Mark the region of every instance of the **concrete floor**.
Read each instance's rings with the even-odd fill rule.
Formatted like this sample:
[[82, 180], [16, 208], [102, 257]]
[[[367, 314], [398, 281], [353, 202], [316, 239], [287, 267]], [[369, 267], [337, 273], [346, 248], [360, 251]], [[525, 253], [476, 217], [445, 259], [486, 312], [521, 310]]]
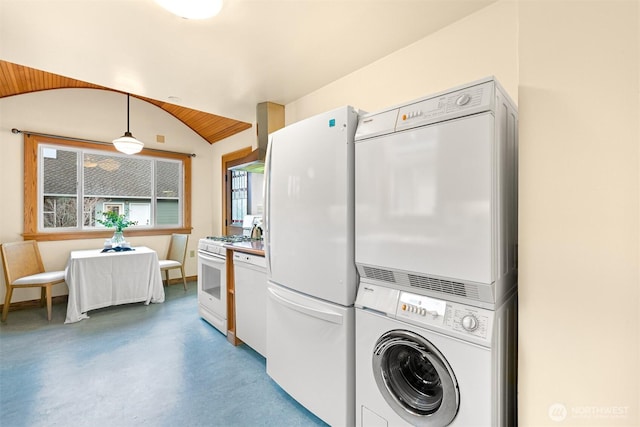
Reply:
[[264, 358], [245, 345], [235, 347], [228, 343], [226, 337], [197, 316], [196, 283], [191, 282], [186, 293], [181, 284], [165, 287], [166, 301], [162, 304], [132, 304], [90, 311], [90, 318], [74, 324], [64, 325], [67, 304], [54, 305], [53, 320], [49, 323], [46, 319], [46, 308], [33, 308], [10, 312], [6, 323], [0, 325], [0, 423], [3, 427], [36, 426], [320, 426], [326, 425], [285, 393], [266, 375]]

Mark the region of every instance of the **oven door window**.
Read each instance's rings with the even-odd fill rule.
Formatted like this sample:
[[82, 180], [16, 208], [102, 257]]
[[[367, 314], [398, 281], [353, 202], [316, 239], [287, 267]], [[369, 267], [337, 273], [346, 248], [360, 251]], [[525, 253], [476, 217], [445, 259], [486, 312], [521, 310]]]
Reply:
[[221, 298], [221, 290], [223, 289], [223, 285], [222, 281], [224, 280], [221, 269], [207, 264], [203, 263], [201, 272], [202, 276], [201, 285], [201, 290], [219, 301]]
[[372, 361], [375, 380], [381, 393], [389, 405], [404, 419], [416, 426], [447, 426], [457, 414], [459, 403], [459, 394], [458, 385], [453, 372], [443, 355], [427, 340], [415, 333], [403, 330], [395, 330], [386, 333], [378, 340], [375, 347]]

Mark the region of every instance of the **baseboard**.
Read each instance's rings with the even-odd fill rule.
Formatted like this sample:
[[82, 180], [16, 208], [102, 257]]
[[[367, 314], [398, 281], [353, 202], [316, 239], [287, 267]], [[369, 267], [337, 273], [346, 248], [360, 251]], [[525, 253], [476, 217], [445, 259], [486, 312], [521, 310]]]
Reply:
[[[42, 307], [40, 298], [33, 300], [29, 300], [14, 302], [11, 303], [9, 307], [9, 311], [15, 311], [24, 309], [28, 309]], [[66, 304], [68, 300], [68, 295], [61, 295], [52, 297], [52, 304]], [[0, 304], [0, 311], [4, 308], [4, 304]]]
[[[172, 278], [174, 279], [169, 279], [169, 285], [173, 285], [178, 284], [182, 285], [182, 278]], [[187, 282], [196, 281], [197, 281], [197, 276], [187, 276], [186, 279]], [[163, 280], [164, 282], [164, 277]]]

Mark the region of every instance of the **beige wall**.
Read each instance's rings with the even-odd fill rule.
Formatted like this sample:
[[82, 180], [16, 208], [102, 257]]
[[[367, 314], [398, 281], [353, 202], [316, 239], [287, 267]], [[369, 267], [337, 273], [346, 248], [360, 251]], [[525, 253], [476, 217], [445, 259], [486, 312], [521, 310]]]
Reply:
[[519, 418], [521, 426], [586, 425], [639, 425], [639, 358], [640, 264], [639, 157], [640, 123], [638, 4], [637, 0], [608, 1], [525, 1], [499, 2], [393, 54], [286, 106], [287, 124], [346, 103], [370, 112], [488, 75], [495, 75], [520, 106], [520, 339]]
[[285, 119], [288, 124], [343, 105], [351, 105], [361, 110], [371, 112], [465, 83], [492, 75], [496, 76], [514, 100], [518, 98], [517, 25], [517, 4], [513, 2], [502, 2], [490, 6], [388, 56], [286, 106]]
[[640, 425], [638, 409], [640, 375], [639, 364], [639, 191], [639, 38], [638, 1], [574, 1], [538, 2], [522, 1], [519, 14], [520, 176], [520, 329], [521, 339], [520, 414], [525, 426], [553, 425], [548, 413], [550, 407], [567, 412], [562, 425]]
[[[106, 91], [82, 89], [62, 89], [33, 93], [0, 99], [0, 196], [0, 242], [21, 240], [23, 229], [23, 135], [10, 133], [11, 128], [100, 141], [111, 141], [126, 130], [126, 99], [124, 95]], [[148, 147], [197, 154], [192, 160], [192, 230], [188, 251], [197, 250], [197, 240], [205, 235], [219, 234], [221, 230], [220, 219], [221, 206], [220, 193], [220, 157], [226, 148], [232, 151], [238, 147], [251, 146], [255, 139], [254, 132], [250, 129], [212, 146], [186, 126], [167, 113], [152, 105], [132, 98], [130, 125], [132, 133]], [[64, 269], [70, 250], [102, 247], [103, 239], [86, 239], [55, 242], [39, 242], [45, 267], [49, 269]], [[144, 245], [155, 249], [162, 258], [166, 254], [169, 240], [168, 236], [128, 237], [134, 245]], [[13, 302], [40, 298], [37, 289], [15, 290], [13, 297]], [[188, 253], [186, 264], [186, 275], [197, 275], [196, 257], [191, 258]], [[65, 285], [54, 287], [54, 295], [67, 294]], [[165, 135], [165, 144], [155, 143], [157, 134]], [[0, 298], [4, 301], [5, 290], [2, 276]]]

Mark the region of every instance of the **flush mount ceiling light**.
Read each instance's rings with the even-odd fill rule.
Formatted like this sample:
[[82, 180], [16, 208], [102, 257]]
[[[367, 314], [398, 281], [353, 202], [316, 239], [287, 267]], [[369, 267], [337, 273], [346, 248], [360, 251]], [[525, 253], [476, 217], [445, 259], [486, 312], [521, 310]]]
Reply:
[[127, 94], [127, 130], [124, 135], [114, 140], [113, 139], [113, 144], [117, 150], [123, 153], [128, 154], [134, 154], [139, 152], [143, 149], [144, 144], [133, 137], [129, 130], [129, 94]]
[[165, 9], [174, 14], [183, 18], [190, 19], [206, 19], [217, 15], [221, 11], [223, 4], [223, 0], [155, 0], [156, 3]]

